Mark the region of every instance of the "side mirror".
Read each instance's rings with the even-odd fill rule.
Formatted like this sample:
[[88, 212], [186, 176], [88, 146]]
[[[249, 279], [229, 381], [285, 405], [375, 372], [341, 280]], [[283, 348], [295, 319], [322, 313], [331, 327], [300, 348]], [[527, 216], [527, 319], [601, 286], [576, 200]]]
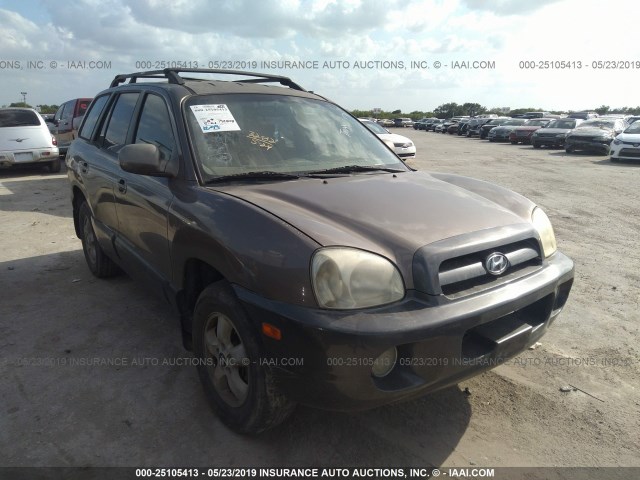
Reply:
[[119, 152], [118, 157], [121, 168], [125, 171], [136, 174], [154, 176], [174, 176], [166, 172], [167, 162], [161, 158], [161, 154], [159, 149], [156, 145], [150, 144], [130, 144], [123, 147]]

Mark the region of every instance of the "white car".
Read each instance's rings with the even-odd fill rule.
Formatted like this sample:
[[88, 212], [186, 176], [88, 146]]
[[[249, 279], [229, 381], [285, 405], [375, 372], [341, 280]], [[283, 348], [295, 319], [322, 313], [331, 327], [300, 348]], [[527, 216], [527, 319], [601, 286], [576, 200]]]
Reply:
[[0, 113], [0, 168], [8, 168], [16, 165], [31, 164], [47, 165], [51, 173], [58, 173], [62, 167], [56, 140], [50, 132], [43, 118], [35, 110], [28, 108], [1, 108]]
[[415, 158], [416, 154], [416, 148], [413, 142], [408, 138], [397, 134], [393, 134], [380, 125], [367, 119], [359, 119], [367, 128], [387, 143], [392, 143], [394, 151], [401, 159]]
[[623, 159], [634, 160], [640, 160], [640, 122], [634, 122], [629, 126], [620, 134], [615, 137], [610, 146], [610, 161], [615, 162]]

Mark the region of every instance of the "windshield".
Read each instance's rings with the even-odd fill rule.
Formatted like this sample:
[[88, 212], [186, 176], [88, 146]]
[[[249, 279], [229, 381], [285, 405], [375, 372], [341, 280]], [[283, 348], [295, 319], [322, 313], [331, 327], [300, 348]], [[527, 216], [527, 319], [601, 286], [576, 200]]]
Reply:
[[565, 119], [561, 119], [563, 120], [556, 120], [551, 122], [547, 127], [548, 128], [570, 129], [571, 129], [575, 128], [576, 124], [576, 120]]
[[41, 125], [40, 120], [35, 112], [28, 110], [12, 109], [0, 110], [0, 128], [7, 127], [36, 126]]
[[640, 132], [640, 122], [633, 122], [628, 128], [624, 130], [624, 133], [637, 134], [639, 134]]
[[192, 96], [184, 107], [193, 148], [205, 182], [215, 177], [255, 172], [302, 173], [347, 166], [376, 166], [407, 170], [403, 163], [382, 142], [357, 120], [336, 106], [326, 101], [283, 95], [230, 95]]
[[589, 120], [582, 123], [578, 128], [606, 128], [613, 129], [615, 124], [615, 120], [611, 120], [593, 119], [594, 120]]
[[389, 133], [386, 129], [375, 123], [370, 121], [361, 121], [363, 125], [364, 125], [371, 131], [376, 134], [387, 134]]
[[530, 120], [527, 122], [526, 123], [527, 126], [545, 126], [551, 121], [547, 120], [541, 120], [537, 119], [539, 120]]
[[506, 119], [497, 119], [489, 121], [486, 125], [500, 125], [507, 121]]
[[524, 119], [512, 119], [507, 121], [506, 121], [501, 125], [506, 126], [515, 126], [522, 125], [526, 123], [526, 120]]

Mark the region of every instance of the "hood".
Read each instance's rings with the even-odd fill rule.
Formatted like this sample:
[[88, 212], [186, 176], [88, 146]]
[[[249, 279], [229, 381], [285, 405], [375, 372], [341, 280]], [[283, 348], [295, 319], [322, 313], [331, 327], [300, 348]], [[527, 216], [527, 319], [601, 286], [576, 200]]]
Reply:
[[0, 128], [0, 151], [13, 151], [30, 150], [44, 148], [50, 148], [53, 146], [50, 132], [43, 126], [21, 126], [19, 127], [4, 127]]
[[506, 208], [466, 189], [436, 178], [424, 172], [408, 172], [395, 174], [364, 174], [324, 179], [304, 179], [255, 185], [209, 187], [249, 202], [277, 216], [323, 246], [335, 245], [350, 246], [376, 252], [403, 264], [408, 264], [418, 248], [436, 241], [463, 234], [495, 227], [526, 223], [524, 219]]
[[618, 135], [617, 135], [616, 139], [622, 141], [630, 143], [640, 143], [640, 134], [630, 133], [622, 133]]
[[396, 143], [409, 143], [413, 144], [413, 142], [408, 138], [401, 135], [389, 133], [390, 134], [376, 134], [383, 140], [385, 140], [390, 141], [395, 144]]
[[585, 128], [576, 128], [571, 132], [571, 136], [606, 136], [615, 135], [614, 130], [612, 129], [595, 127], [591, 128], [587, 127]]
[[491, 132], [501, 132], [513, 130], [514, 130], [520, 127], [512, 125], [511, 125], [507, 126], [498, 126], [492, 129]]

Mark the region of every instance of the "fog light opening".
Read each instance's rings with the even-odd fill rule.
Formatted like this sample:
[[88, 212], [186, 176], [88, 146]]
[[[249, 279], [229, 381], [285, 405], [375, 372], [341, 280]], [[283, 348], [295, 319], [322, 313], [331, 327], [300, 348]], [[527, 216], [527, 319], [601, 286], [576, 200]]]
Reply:
[[392, 347], [384, 352], [378, 357], [374, 360], [372, 368], [372, 373], [374, 377], [381, 378], [387, 376], [393, 369], [397, 361], [398, 353], [396, 347]]

